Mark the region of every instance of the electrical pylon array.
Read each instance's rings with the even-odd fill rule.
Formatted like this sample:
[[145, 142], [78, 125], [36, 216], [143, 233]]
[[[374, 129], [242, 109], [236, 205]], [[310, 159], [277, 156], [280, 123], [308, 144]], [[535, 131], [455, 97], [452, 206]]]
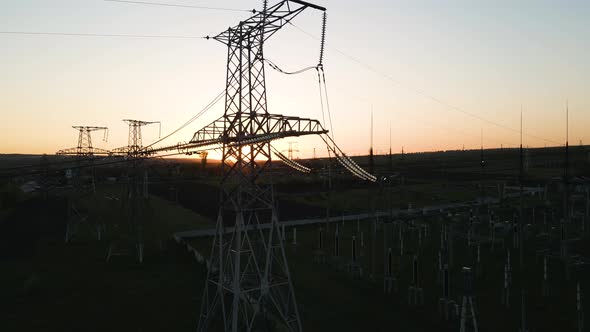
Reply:
[[[79, 130], [77, 147], [60, 150], [55, 154], [67, 156], [75, 156], [77, 166], [74, 171], [68, 170], [66, 176], [71, 178], [74, 185], [74, 191], [68, 199], [68, 217], [65, 238], [67, 243], [83, 224], [89, 224], [88, 217], [79, 208], [74, 198], [79, 198], [84, 190], [78, 171], [83, 167], [89, 167], [91, 171], [91, 192], [96, 193], [94, 170], [92, 166], [94, 156], [106, 156], [123, 157], [129, 159], [127, 163], [127, 181], [126, 191], [121, 195], [126, 206], [128, 218], [128, 225], [129, 233], [133, 236], [139, 262], [143, 262], [143, 228], [141, 217], [144, 201], [148, 196], [147, 183], [147, 172], [142, 169], [142, 161], [144, 157], [150, 154], [147, 147], [143, 147], [141, 127], [152, 124], [160, 124], [159, 121], [148, 121], [124, 119], [129, 127], [127, 146], [111, 150], [107, 150], [93, 147], [91, 133], [95, 131], [105, 130], [103, 140], [107, 141], [108, 133], [108, 127], [86, 126], [74, 126], [73, 128]], [[100, 241], [105, 226], [97, 223], [96, 225], [91, 225]], [[115, 254], [115, 243], [111, 243], [107, 255], [107, 261]]]
[[[355, 176], [375, 183], [376, 177], [366, 171], [344, 154], [318, 120], [269, 113], [266, 93], [264, 43], [303, 11], [309, 8], [324, 12], [319, 64], [314, 68], [325, 77], [322, 64], [326, 21], [325, 8], [299, 0], [283, 0], [269, 7], [265, 0], [262, 11], [213, 37], [206, 37], [222, 43], [228, 48], [224, 115], [195, 133], [189, 142], [166, 147], [146, 148], [141, 145], [141, 127], [151, 123], [137, 120], [125, 120], [129, 125], [129, 143], [127, 147], [113, 150], [113, 155], [123, 155], [132, 159], [128, 196], [131, 202], [138, 202], [138, 164], [143, 157], [161, 152], [176, 150], [180, 153], [192, 154], [194, 150], [220, 149], [222, 153], [221, 165], [220, 204], [198, 325], [198, 330], [249, 331], [264, 329], [277, 329], [289, 331], [303, 331], [278, 221], [278, 214], [271, 180], [267, 173], [271, 166], [272, 152], [290, 166], [302, 172], [310, 172], [309, 168], [292, 161], [270, 145], [278, 139], [311, 135], [319, 135], [340, 163]], [[132, 225], [142, 230], [135, 211], [142, 211], [136, 204], [130, 204]], [[139, 235], [137, 242], [139, 260], [142, 260], [142, 241]]]

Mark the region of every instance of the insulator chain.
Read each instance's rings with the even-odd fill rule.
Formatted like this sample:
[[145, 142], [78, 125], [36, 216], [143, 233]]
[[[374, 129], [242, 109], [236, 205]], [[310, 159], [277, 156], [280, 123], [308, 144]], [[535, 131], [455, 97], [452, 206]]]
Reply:
[[318, 66], [323, 66], [323, 60], [325, 44], [326, 29], [327, 19], [327, 15], [325, 11], [324, 11], [323, 15], [322, 28], [321, 38], [320, 53]]

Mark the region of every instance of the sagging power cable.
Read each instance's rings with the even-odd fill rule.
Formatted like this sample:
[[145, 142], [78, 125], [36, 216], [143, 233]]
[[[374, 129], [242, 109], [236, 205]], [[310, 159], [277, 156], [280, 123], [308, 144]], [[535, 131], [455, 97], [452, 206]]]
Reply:
[[220, 101], [225, 94], [226, 90], [225, 89], [219, 93], [215, 98], [200, 111], [194, 116], [178, 128], [167, 135], [158, 139], [158, 140], [145, 147], [148, 148], [158, 143], [163, 141], [186, 127], [208, 111], [209, 110], [218, 102]]
[[330, 133], [333, 140], [334, 140], [334, 132], [331, 114], [329, 101], [325, 76], [325, 72], [322, 65], [321, 67], [320, 65], [318, 72], [318, 76], [321, 70], [322, 82], [324, 86], [324, 92], [326, 103], [326, 105], [330, 127]]
[[[519, 133], [519, 130], [501, 123], [493, 121], [475, 113], [467, 111], [460, 107], [454, 105], [434, 96], [426, 91], [419, 88], [410, 86], [396, 79], [392, 76], [380, 70], [372, 65], [368, 64], [353, 56], [348, 54], [337, 48], [331, 47], [332, 50], [369, 71], [389, 81], [397, 86], [410, 91], [417, 95], [419, 95], [426, 99], [428, 99], [442, 106], [444, 110], [450, 110], [458, 112], [476, 119], [480, 121], [508, 131]], [[544, 141], [548, 143], [560, 145], [561, 143], [547, 138], [529, 133], [523, 133], [523, 135], [539, 140]], [[291, 22], [287, 22], [292, 26], [304, 34], [315, 40], [320, 39], [315, 35], [310, 33]]]
[[311, 66], [303, 68], [302, 69], [290, 72], [286, 71], [282, 69], [277, 65], [273, 62], [267, 58], [263, 60], [268, 63], [271, 68], [283, 74], [290, 75], [300, 74], [309, 70], [315, 69], [318, 67], [316, 66]]

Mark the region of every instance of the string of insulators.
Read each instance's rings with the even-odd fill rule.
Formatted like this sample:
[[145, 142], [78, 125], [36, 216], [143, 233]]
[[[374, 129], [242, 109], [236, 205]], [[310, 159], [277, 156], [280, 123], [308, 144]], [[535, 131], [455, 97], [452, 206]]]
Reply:
[[311, 169], [300, 164], [290, 159], [286, 156], [277, 150], [273, 147], [273, 152], [288, 166], [294, 169], [303, 173], [310, 173]]
[[375, 182], [376, 181], [376, 177], [367, 172], [346, 155], [343, 154], [339, 157], [341, 164], [347, 164], [354, 174], [363, 179], [368, 181]]
[[378, 179], [376, 177], [365, 170], [357, 164], [349, 157], [347, 155], [343, 154], [343, 157], [347, 160], [348, 160], [350, 164], [354, 166], [358, 171], [366, 176], [368, 180], [374, 182]]
[[364, 180], [368, 180], [368, 178], [364, 175], [359, 172], [355, 168], [351, 167], [351, 165], [339, 155], [336, 154], [336, 157], [340, 164], [342, 165], [350, 172], [354, 175]]
[[228, 146], [240, 146], [252, 144], [269, 141], [280, 138], [283, 133], [268, 133], [270, 134], [260, 135], [256, 135], [255, 137], [243, 139], [244, 140], [229, 143]]
[[341, 164], [346, 168], [352, 173], [357, 176], [365, 180], [370, 180], [372, 175], [363, 170], [363, 169], [350, 158], [345, 155], [342, 151], [337, 151], [335, 147], [332, 150], [340, 164]]
[[372, 182], [376, 182], [377, 178], [373, 175], [366, 171], [355, 162], [342, 151], [336, 144], [332, 138], [328, 135], [322, 135], [321, 137], [326, 144], [329, 152], [333, 152], [338, 162], [346, 168], [350, 172], [354, 175], [364, 180], [367, 180]]
[[326, 29], [327, 19], [327, 14], [324, 10], [323, 14], [322, 29], [321, 38], [320, 53], [318, 66], [323, 66], [323, 60], [325, 44]]
[[350, 172], [354, 175], [362, 179], [367, 181], [376, 182], [377, 178], [373, 175], [367, 172], [349, 157], [347, 155], [340, 151], [340, 154], [335, 148], [329, 147], [335, 155], [338, 162], [342, 165]]
[[362, 173], [355, 167], [349, 163], [346, 159], [341, 156], [337, 156], [337, 159], [340, 163], [342, 165], [350, 172], [354, 175], [364, 180], [370, 180], [370, 178], [366, 176], [366, 175]]

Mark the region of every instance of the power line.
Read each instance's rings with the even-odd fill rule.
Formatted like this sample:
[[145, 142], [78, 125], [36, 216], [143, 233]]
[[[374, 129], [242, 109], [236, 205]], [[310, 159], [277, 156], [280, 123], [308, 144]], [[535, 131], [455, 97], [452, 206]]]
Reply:
[[271, 68], [280, 73], [288, 75], [294, 75], [306, 72], [306, 71], [319, 68], [317, 67], [319, 66], [309, 66], [298, 70], [292, 71], [288, 71], [284, 70], [274, 63], [274, 62], [267, 58], [265, 58], [262, 60], [269, 64]]
[[210, 109], [220, 100], [221, 100], [224, 95], [226, 91], [225, 89], [219, 94], [208, 104], [198, 113], [178, 128], [167, 135], [161, 138], [147, 146], [146, 148], [148, 148], [168, 138], [183, 129], [191, 123], [193, 122], [205, 113]]
[[165, 35], [148, 35], [126, 34], [108, 34], [86, 33], [76, 33], [54, 32], [41, 32], [19, 31], [0, 31], [0, 34], [25, 35], [38, 35], [61, 36], [66, 36], [89, 37], [106, 37], [129, 38], [146, 38], [187, 39], [204, 39], [204, 37], [192, 36]]
[[230, 8], [218, 7], [201, 6], [189, 5], [174, 4], [155, 2], [135, 1], [119, 0], [103, 0], [109, 2], [113, 2], [133, 4], [148, 5], [158, 6], [173, 7], [190, 8], [197, 9], [214, 10], [223, 11], [244, 12], [248, 12], [255, 13], [255, 10], [250, 10]]
[[[26, 169], [31, 168], [40, 168], [72, 163], [79, 162], [93, 161], [106, 159], [111, 157], [101, 157], [89, 156], [81, 159], [71, 160], [62, 160], [44, 163], [40, 163], [32, 165], [25, 165], [13, 167], [0, 168], [0, 173], [8, 171], [17, 171]], [[198, 113], [186, 122], [181, 126], [169, 134], [161, 138], [147, 146], [146, 149], [168, 138], [174, 134], [181, 130], [200, 117], [217, 103], [225, 93], [225, 89], [219, 94], [208, 104]], [[55, 170], [48, 170], [51, 171], [57, 171]]]
[[[421, 122], [429, 122], [435, 125], [435, 128], [441, 128], [450, 131], [456, 132], [462, 134], [466, 136], [476, 136], [474, 135], [458, 129], [446, 127], [439, 124], [435, 124], [422, 118]], [[323, 121], [325, 124], [324, 112], [323, 97], [321, 85], [320, 81], [320, 97], [322, 113]], [[324, 86], [324, 89], [326, 89], [325, 84], [325, 73], [323, 70], [323, 66], [317, 66], [318, 70], [318, 80], [321, 81], [320, 74], [320, 69], [322, 72]], [[360, 64], [362, 64], [359, 60], [339, 50], [335, 50], [342, 55]], [[318, 39], [310, 33], [298, 27], [291, 23], [291, 25], [298, 29], [303, 33], [311, 37], [311, 38]], [[504, 145], [511, 145], [499, 140], [493, 139], [489, 139], [491, 140]], [[330, 123], [332, 134], [333, 138], [333, 128], [331, 122], [331, 117], [330, 119]], [[327, 90], [326, 92], [326, 100], [327, 98]], [[329, 105], [328, 110], [329, 112]]]
[[[429, 94], [425, 91], [421, 89], [408, 86], [403, 84], [389, 75], [377, 69], [370, 65], [365, 63], [357, 58], [346, 53], [332, 46], [331, 49], [348, 59], [354, 62], [368, 70], [388, 80], [398, 86], [412, 91], [443, 106], [447, 109], [451, 109], [477, 119], [481, 121], [495, 126], [501, 128], [518, 133], [520, 133], [519, 130], [502, 124], [485, 118], [479, 115], [466, 111], [459, 107], [450, 104], [440, 99]], [[523, 133], [526, 136], [554, 144], [561, 144], [561, 143], [531, 134]], [[290, 25], [312, 38], [318, 40], [318, 38], [314, 35], [297, 26], [291, 22], [289, 22]]]

